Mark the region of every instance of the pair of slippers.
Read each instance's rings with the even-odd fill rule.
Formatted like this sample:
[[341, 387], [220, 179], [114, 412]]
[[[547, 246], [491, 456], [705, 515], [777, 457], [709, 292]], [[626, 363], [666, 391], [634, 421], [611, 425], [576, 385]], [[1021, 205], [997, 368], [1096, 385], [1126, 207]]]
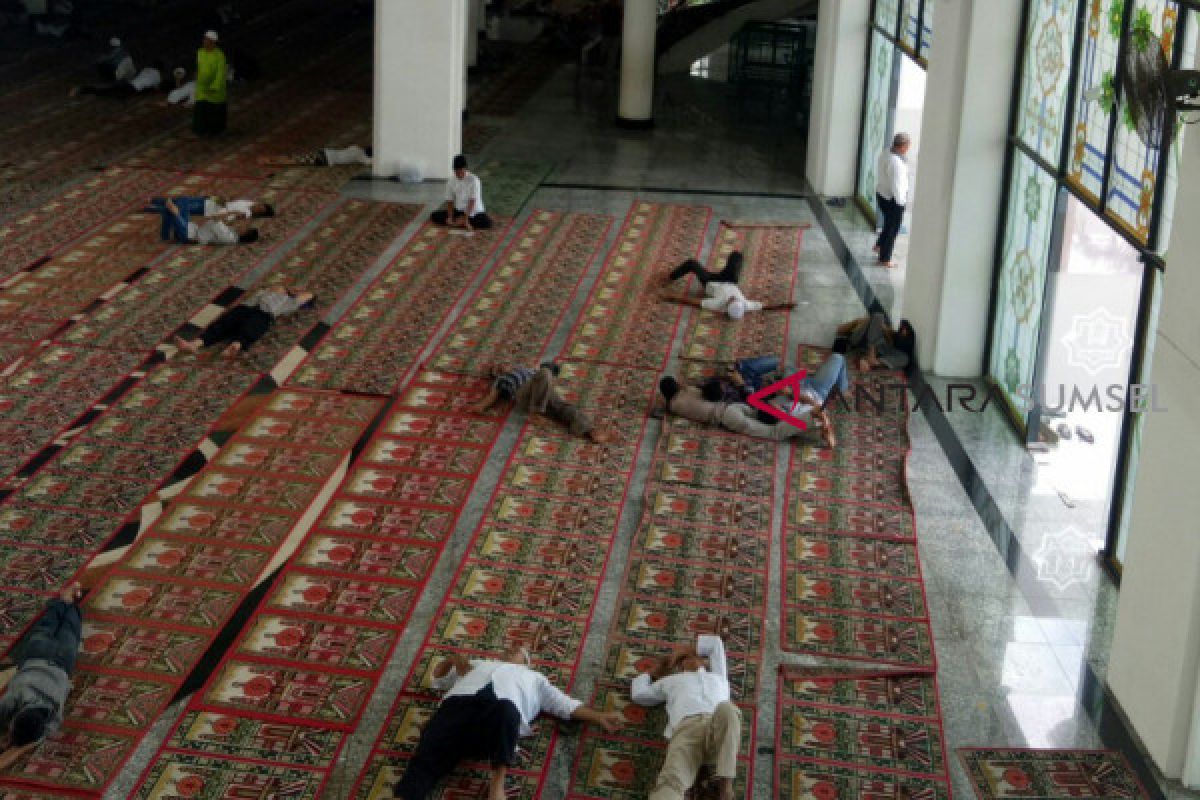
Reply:
[[[1078, 439], [1088, 444], [1094, 444], [1094, 435], [1086, 428], [1080, 425], [1076, 425], [1074, 431]], [[1055, 429], [1061, 441], [1069, 441], [1072, 437], [1072, 431], [1069, 425], [1065, 423], [1060, 423]]]

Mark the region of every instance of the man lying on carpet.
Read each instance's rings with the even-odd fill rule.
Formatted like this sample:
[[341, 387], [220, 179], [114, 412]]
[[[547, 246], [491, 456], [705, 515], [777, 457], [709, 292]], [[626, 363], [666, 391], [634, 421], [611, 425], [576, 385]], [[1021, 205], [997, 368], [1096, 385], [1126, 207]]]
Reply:
[[729, 365], [726, 371], [707, 378], [696, 384], [706, 401], [727, 403], [746, 402], [749, 396], [766, 385], [766, 378], [777, 371], [779, 367], [779, 359], [775, 356], [758, 356], [737, 360]]
[[[859, 318], [840, 325], [837, 330], [838, 339], [845, 341], [845, 349], [861, 372], [879, 368], [888, 369], [904, 369], [909, 363], [915, 348], [915, 333], [908, 320], [902, 320], [894, 331], [887, 323], [886, 316], [881, 312], [874, 312], [868, 317]], [[835, 353], [839, 349], [835, 341]]]
[[[160, 211], [162, 221], [160, 235], [163, 241], [173, 241], [182, 244], [221, 245], [249, 244], [258, 241], [260, 235], [256, 227], [239, 232], [222, 219], [211, 219], [199, 225], [190, 219], [194, 206], [189, 204], [179, 205], [172, 199], [166, 199]], [[194, 201], [200, 198], [180, 198]], [[274, 213], [272, 208], [269, 215]]]
[[732, 703], [723, 641], [716, 635], [700, 635], [695, 645], [677, 648], [668, 656], [661, 658], [652, 673], [642, 672], [632, 680], [631, 699], [642, 706], [666, 705], [668, 721], [664, 734], [668, 741], [667, 751], [654, 788], [649, 796], [650, 800], [680, 800], [696, 781], [702, 766], [711, 764], [718, 787], [720, 800], [733, 800], [737, 761], [741, 740], [741, 711]]
[[[274, 206], [269, 203], [245, 199], [225, 201], [218, 195], [206, 196], [181, 196], [170, 198], [180, 212], [189, 216], [202, 216], [206, 218], [216, 218], [226, 220], [258, 218], [270, 218], [275, 216]], [[156, 196], [151, 198], [148, 204], [143, 208], [144, 212], [163, 214], [167, 204], [168, 198]]]
[[291, 156], [263, 156], [259, 158], [259, 163], [265, 166], [290, 167], [363, 165], [368, 166], [372, 164], [372, 148], [355, 145], [342, 148], [323, 148]]
[[225, 341], [231, 342], [222, 353], [222, 357], [231, 358], [248, 349], [266, 334], [278, 318], [312, 306], [315, 300], [313, 293], [293, 288], [282, 287], [275, 289], [263, 289], [254, 294], [245, 302], [229, 309], [202, 331], [199, 337], [188, 339], [176, 336], [174, 342], [180, 350], [195, 354], [201, 349]]
[[432, 212], [430, 219], [436, 225], [462, 228], [468, 231], [475, 229], [487, 229], [492, 227], [492, 221], [485, 211], [482, 194], [482, 186], [479, 177], [468, 171], [467, 159], [461, 154], [455, 156], [452, 163], [453, 175], [447, 184], [446, 209]]
[[672, 302], [700, 308], [718, 313], [724, 313], [734, 320], [740, 320], [747, 312], [785, 310], [795, 309], [795, 302], [776, 303], [768, 305], [747, 299], [737, 285], [732, 283], [710, 281], [704, 284], [704, 298], [683, 294], [673, 294], [663, 291], [659, 295], [659, 302]]
[[434, 688], [449, 689], [437, 710], [422, 730], [416, 750], [394, 792], [394, 796], [406, 800], [423, 800], [461, 759], [489, 760], [492, 770], [488, 800], [505, 800], [504, 784], [507, 768], [515, 764], [518, 737], [532, 735], [531, 723], [542, 712], [561, 718], [577, 720], [599, 726], [612, 733], [621, 728], [622, 716], [617, 712], [605, 712], [588, 707], [554, 687], [546, 677], [532, 669], [530, 654], [524, 647], [516, 647], [505, 653], [503, 660], [468, 660], [460, 654], [451, 655], [435, 668], [433, 678]]
[[518, 410], [544, 416], [566, 427], [573, 435], [585, 437], [600, 445], [615, 440], [614, 432], [596, 427], [591, 419], [582, 411], [562, 398], [555, 387], [555, 380], [560, 370], [557, 364], [547, 363], [541, 365], [538, 370], [509, 364], [494, 364], [489, 367], [488, 373], [494, 380], [486, 396], [471, 408], [476, 413], [485, 413], [499, 401], [513, 402]]
[[58, 599], [50, 601], [45, 612], [13, 652], [17, 670], [0, 699], [0, 736], [4, 736], [4, 749], [0, 754], [0, 770], [8, 769], [21, 757], [57, 730], [63, 720], [63, 710], [71, 685], [70, 678], [73, 672], [81, 640], [82, 616], [78, 603], [83, 594], [80, 583], [73, 583], [62, 591]]
[[[765, 412], [758, 412], [746, 403], [707, 399], [700, 388], [680, 385], [674, 377], [667, 376], [660, 380], [659, 389], [664, 398], [667, 411], [683, 418], [706, 425], [718, 425], [731, 431], [755, 437], [780, 441], [805, 434], [813, 435], [819, 433], [826, 445], [832, 448], [837, 444], [827, 416], [819, 404], [807, 409], [806, 429], [782, 422]], [[773, 404], [778, 405], [783, 401], [777, 400]]]

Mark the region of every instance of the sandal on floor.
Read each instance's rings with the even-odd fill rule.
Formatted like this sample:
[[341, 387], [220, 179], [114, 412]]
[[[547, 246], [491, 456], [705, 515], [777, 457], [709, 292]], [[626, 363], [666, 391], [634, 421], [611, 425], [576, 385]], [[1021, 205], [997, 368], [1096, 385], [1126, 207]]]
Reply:
[[1095, 440], [1093, 434], [1086, 428], [1078, 424], [1075, 429], [1076, 434], [1080, 440], [1088, 444], [1093, 444]]

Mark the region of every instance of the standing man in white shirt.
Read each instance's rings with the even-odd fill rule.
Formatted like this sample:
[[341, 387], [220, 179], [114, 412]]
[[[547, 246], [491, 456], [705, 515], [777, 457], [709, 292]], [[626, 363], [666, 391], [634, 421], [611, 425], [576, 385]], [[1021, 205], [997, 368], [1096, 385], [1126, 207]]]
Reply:
[[621, 727], [622, 717], [618, 712], [604, 712], [590, 708], [553, 686], [546, 677], [530, 668], [530, 655], [524, 647], [516, 647], [505, 654], [504, 660], [469, 660], [458, 654], [451, 655], [436, 667], [433, 674], [434, 687], [449, 690], [434, 715], [424, 726], [416, 750], [394, 792], [395, 797], [405, 800], [423, 800], [462, 759], [488, 760], [492, 767], [489, 800], [505, 800], [504, 784], [507, 768], [515, 763], [518, 737], [532, 735], [531, 724], [540, 712], [597, 725], [612, 733]]
[[436, 211], [431, 214], [431, 220], [435, 225], [465, 228], [468, 231], [475, 229], [489, 229], [493, 223], [484, 210], [481, 181], [476, 175], [468, 171], [468, 165], [465, 156], [460, 154], [453, 159], [453, 176], [448, 182], [445, 209]]
[[879, 265], [888, 268], [895, 266], [892, 257], [894, 245], [902, 225], [910, 190], [909, 168], [905, 157], [911, 146], [911, 135], [901, 132], [894, 136], [891, 148], [881, 154], [877, 166], [876, 185], [877, 201], [883, 215], [882, 230], [873, 249], [879, 254]]
[[666, 755], [650, 800], [679, 800], [694, 783], [702, 765], [715, 764], [714, 774], [719, 784], [720, 800], [733, 800], [737, 760], [741, 739], [741, 711], [732, 703], [723, 642], [717, 635], [700, 635], [694, 647], [679, 648], [659, 663], [654, 675], [642, 672], [632, 681], [631, 696], [634, 702], [647, 707], [666, 703], [668, 723], [664, 733], [669, 742]]

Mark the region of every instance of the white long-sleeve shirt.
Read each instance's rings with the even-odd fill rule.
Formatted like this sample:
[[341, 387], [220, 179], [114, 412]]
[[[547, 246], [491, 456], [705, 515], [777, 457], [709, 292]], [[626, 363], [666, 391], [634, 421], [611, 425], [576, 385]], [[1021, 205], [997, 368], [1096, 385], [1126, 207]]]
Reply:
[[682, 672], [653, 681], [648, 673], [641, 673], [632, 681], [631, 698], [640, 705], [651, 706], [665, 703], [669, 722], [663, 734], [668, 740], [672, 737], [678, 725], [688, 717], [698, 714], [712, 713], [720, 703], [729, 702], [731, 698], [724, 647], [720, 637], [713, 635], [700, 635], [697, 640], [697, 654], [708, 659], [712, 671], [702, 668], [693, 672]]
[[901, 156], [889, 150], [885, 150], [880, 156], [877, 164], [876, 187], [877, 193], [883, 197], [892, 200], [902, 206], [907, 205], [910, 185], [908, 164]]
[[746, 312], [760, 311], [763, 307], [761, 302], [753, 301], [746, 298], [737, 285], [732, 283], [718, 282], [710, 282], [705, 285], [706, 299], [701, 301], [702, 308], [710, 311], [725, 312], [731, 302], [736, 301], [743, 302]]
[[490, 683], [497, 698], [511, 701], [517, 709], [521, 717], [520, 736], [532, 735], [531, 723], [542, 712], [565, 719], [569, 718], [582, 703], [559, 690], [543, 675], [527, 667], [509, 662], [486, 660], [471, 660], [471, 672], [459, 678], [456, 669], [452, 667], [445, 676], [432, 680], [435, 688], [448, 689], [446, 697], [474, 695]]

